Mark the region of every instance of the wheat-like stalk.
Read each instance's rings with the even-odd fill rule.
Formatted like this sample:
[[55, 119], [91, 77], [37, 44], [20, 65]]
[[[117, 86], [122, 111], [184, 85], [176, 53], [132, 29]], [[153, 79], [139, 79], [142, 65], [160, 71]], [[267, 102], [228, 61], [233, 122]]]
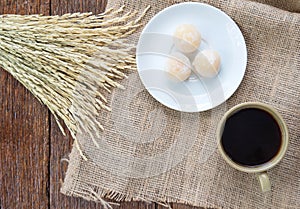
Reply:
[[65, 134], [59, 122], [59, 117], [64, 121], [72, 136], [76, 141], [76, 134], [83, 131], [89, 133], [96, 145], [95, 136], [103, 127], [96, 119], [97, 113], [102, 109], [109, 110], [103, 91], [109, 91], [114, 87], [122, 87], [117, 81], [126, 77], [125, 72], [136, 69], [135, 58], [130, 52], [134, 48], [122, 39], [135, 32], [140, 25], [140, 21], [147, 10], [140, 16], [136, 18], [137, 12], [133, 12], [124, 14], [123, 7], [117, 10], [108, 10], [104, 13], [97, 15], [89, 13], [77, 13], [58, 16], [30, 15], [26, 16], [16, 15], [0, 15], [0, 66], [10, 73], [30, 91], [40, 101], [47, 106], [55, 118], [61, 130]]

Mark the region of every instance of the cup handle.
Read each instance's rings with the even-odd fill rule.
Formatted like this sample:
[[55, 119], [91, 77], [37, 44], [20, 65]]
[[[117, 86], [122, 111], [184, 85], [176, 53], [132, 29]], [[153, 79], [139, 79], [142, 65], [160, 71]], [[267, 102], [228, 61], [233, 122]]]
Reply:
[[258, 176], [257, 176], [260, 183], [261, 188], [262, 192], [267, 192], [271, 190], [271, 184], [268, 176], [266, 172], [262, 172], [264, 173], [259, 173]]

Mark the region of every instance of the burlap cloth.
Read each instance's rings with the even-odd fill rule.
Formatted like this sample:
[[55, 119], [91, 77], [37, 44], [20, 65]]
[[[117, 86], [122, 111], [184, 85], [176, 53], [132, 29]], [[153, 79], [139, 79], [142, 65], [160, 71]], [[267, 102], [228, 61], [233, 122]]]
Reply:
[[[287, 11], [300, 11], [299, 1], [268, 1], [272, 6], [251, 1], [243, 0], [206, 0], [201, 2], [208, 3], [226, 12], [239, 26], [245, 38], [248, 52], [248, 62], [245, 76], [240, 86], [233, 96], [225, 103], [212, 110], [201, 113], [191, 114], [180, 113], [169, 109], [156, 102], [143, 87], [136, 72], [130, 74], [129, 78], [122, 81], [127, 90], [115, 90], [109, 101], [112, 107], [112, 113], [104, 112], [100, 113], [99, 120], [104, 124], [105, 130], [98, 141], [100, 147], [98, 148], [83, 136], [80, 141], [84, 154], [88, 157], [88, 161], [83, 160], [75, 146], [70, 155], [70, 161], [61, 193], [68, 195], [82, 197], [88, 200], [98, 201], [103, 197], [111, 198], [115, 200], [142, 200], [158, 202], [176, 202], [185, 203], [196, 206], [219, 208], [300, 208], [300, 24], [300, 14]], [[220, 117], [228, 108], [245, 101], [258, 101], [270, 104], [279, 110], [288, 125], [290, 136], [290, 144], [285, 157], [277, 166], [268, 172], [272, 183], [272, 192], [262, 194], [255, 175], [240, 172], [228, 166], [218, 153], [216, 146], [215, 127]], [[179, 0], [155, 0], [151, 1], [119, 0], [110, 0], [107, 7], [118, 7], [125, 4], [127, 11], [135, 10], [142, 11], [148, 5], [152, 6], [145, 19], [145, 23], [154, 15], [164, 8], [173, 4], [183, 2]], [[135, 41], [138, 34], [130, 38]], [[282, 6], [281, 10], [273, 6]]]

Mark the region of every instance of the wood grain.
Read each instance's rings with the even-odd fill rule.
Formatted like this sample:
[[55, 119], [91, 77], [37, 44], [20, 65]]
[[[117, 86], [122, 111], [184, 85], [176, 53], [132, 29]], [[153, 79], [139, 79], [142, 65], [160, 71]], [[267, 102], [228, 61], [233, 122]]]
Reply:
[[[22, 208], [47, 208], [49, 204], [48, 190], [49, 182], [49, 174], [48, 170], [49, 162], [49, 117], [48, 110], [35, 99], [22, 85], [6, 72], [2, 69], [0, 69], [0, 128], [0, 163], [1, 167], [0, 172], [0, 201], [1, 209]], [[41, 12], [49, 15], [49, 8], [40, 6], [41, 2], [31, 1], [24, 1], [18, 0], [18, 5], [16, 1], [5, 1], [1, 0], [1, 13], [25, 14]]]
[[[89, 202], [79, 198], [68, 197], [61, 194], [60, 190], [64, 175], [67, 168], [67, 163], [61, 160], [68, 157], [72, 147], [72, 140], [69, 133], [64, 125], [67, 136], [63, 136], [58, 127], [53, 117], [49, 113], [46, 107], [42, 105], [17, 81], [0, 67], [0, 167], [0, 209], [38, 209], [45, 208], [52, 209], [101, 209], [103, 208], [99, 203]], [[0, 14], [27, 14], [38, 13], [46, 15], [59, 15], [71, 12], [88, 12], [99, 13], [105, 10], [106, 0], [0, 0]], [[124, 202], [119, 205], [113, 207], [117, 209], [163, 209], [163, 206], [156, 204], [150, 204], [142, 202]], [[173, 204], [171, 208], [178, 209], [196, 209], [179, 204]]]

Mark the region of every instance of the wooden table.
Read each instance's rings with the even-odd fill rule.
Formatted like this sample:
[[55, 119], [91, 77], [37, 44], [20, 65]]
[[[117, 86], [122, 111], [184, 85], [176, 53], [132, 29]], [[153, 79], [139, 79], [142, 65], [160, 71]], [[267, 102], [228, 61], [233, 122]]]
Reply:
[[[19, 209], [23, 208], [30, 209], [85, 209], [104, 208], [99, 204], [88, 202], [79, 198], [66, 197], [59, 192], [67, 166], [66, 162], [61, 162], [62, 158], [66, 157], [71, 150], [72, 139], [67, 131], [67, 138], [62, 135], [53, 117], [45, 106], [39, 103], [38, 100], [7, 72], [0, 68], [0, 179], [0, 209]], [[38, 13], [46, 15], [59, 15], [71, 12], [88, 12], [99, 13], [103, 11], [106, 4], [106, 0], [7, 0], [0, 0], [0, 14], [33, 14]], [[123, 202], [120, 207], [114, 206], [114, 208], [125, 209], [158, 209], [163, 207], [154, 203], [150, 204], [139, 202]], [[191, 207], [173, 203], [172, 208], [177, 209], [191, 209]]]

